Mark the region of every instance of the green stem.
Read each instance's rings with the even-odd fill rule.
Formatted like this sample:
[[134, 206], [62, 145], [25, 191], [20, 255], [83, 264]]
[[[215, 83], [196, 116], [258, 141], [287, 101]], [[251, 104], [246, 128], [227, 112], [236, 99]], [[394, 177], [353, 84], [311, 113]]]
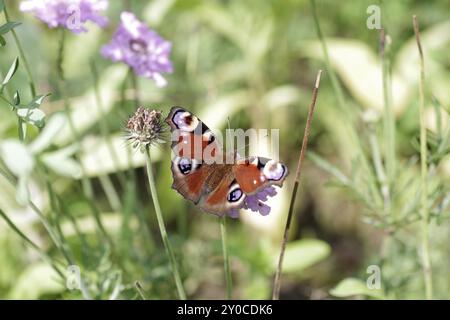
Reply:
[[314, 0], [310, 1], [314, 22], [317, 34], [320, 41], [328, 73], [329, 74], [332, 86], [337, 98], [339, 106], [343, 109], [348, 108], [344, 98], [343, 91], [340, 85], [336, 74], [333, 68], [331, 68], [331, 64], [329, 56], [328, 49], [324, 36], [321, 29], [317, 13], [316, 5]]
[[433, 299], [432, 269], [430, 256], [429, 231], [429, 221], [428, 196], [428, 185], [427, 180], [428, 176], [427, 157], [427, 136], [425, 118], [425, 84], [424, 61], [422, 48], [420, 40], [419, 26], [417, 18], [414, 14], [413, 19], [413, 24], [418, 48], [420, 61], [419, 99], [420, 127], [420, 148], [421, 170], [421, 206], [422, 228], [422, 239], [421, 243], [422, 251], [422, 259], [424, 279], [427, 299]]
[[291, 223], [293, 215], [296, 197], [299, 187], [303, 163], [307, 148], [313, 116], [316, 104], [319, 87], [321, 78], [322, 70], [319, 70], [316, 79], [312, 94], [312, 97], [308, 112], [307, 121], [305, 127], [302, 144], [297, 165], [296, 173], [294, 182], [294, 186], [291, 198], [282, 241], [281, 245], [279, 258], [274, 280], [272, 298], [274, 300], [278, 300], [280, 294], [282, 269], [285, 251], [288, 240]]
[[372, 124], [370, 124], [368, 129], [369, 133], [369, 142], [372, 153], [372, 157], [376, 175], [380, 185], [381, 189], [381, 194], [383, 195], [384, 203], [384, 214], [387, 216], [391, 211], [391, 207], [389, 183], [387, 179], [380, 151], [378, 140], [376, 134], [375, 129]]
[[55, 271], [59, 274], [62, 279], [66, 279], [63, 273], [58, 266], [54, 263], [53, 259], [49, 256], [37, 245], [22, 232], [9, 218], [0, 208], [0, 215], [5, 221], [12, 230], [35, 250], [40, 254], [43, 259], [53, 267]]
[[[62, 254], [69, 264], [71, 263], [70, 255], [65, 250], [65, 248], [62, 243], [60, 238], [57, 236], [57, 232], [53, 230], [52, 226], [45, 216], [37, 206], [29, 199], [27, 204], [28, 204], [32, 210], [36, 213], [42, 224], [49, 235], [53, 243], [56, 247]], [[17, 182], [14, 176], [6, 169], [0, 169], [0, 173], [12, 186], [16, 186]]]
[[[19, 228], [8, 218], [4, 212], [0, 210], [0, 214], [6, 222], [18, 235], [35, 249], [39, 252], [43, 259], [49, 263], [61, 277], [64, 281], [65, 276], [55, 262], [62, 263], [52, 258], [48, 255], [33, 242], [21, 232]], [[32, 209], [38, 216], [56, 247], [62, 254], [66, 260], [69, 265], [73, 265], [73, 262], [65, 247], [61, 242], [59, 238], [56, 237], [54, 232], [45, 217], [37, 206], [30, 200], [29, 205]], [[15, 185], [14, 177], [7, 172], [0, 169], [0, 174], [9, 182], [13, 185]], [[90, 296], [85, 286], [84, 280], [81, 277], [81, 289], [84, 299], [90, 299]]]
[[121, 212], [122, 210], [122, 205], [121, 200], [116, 190], [112, 181], [108, 175], [109, 174], [103, 174], [98, 177], [103, 190], [104, 190], [107, 199], [109, 204], [114, 211], [117, 212]]
[[[65, 39], [65, 28], [60, 29], [61, 35], [59, 42], [59, 45], [57, 59], [57, 67], [61, 93], [64, 101], [64, 109], [68, 120], [69, 128], [74, 138], [74, 142], [78, 148], [78, 150], [81, 150], [81, 140], [72, 118], [67, 92], [67, 84], [65, 78], [63, 65], [64, 61]], [[114, 247], [114, 243], [104, 227], [99, 212], [93, 199], [93, 195], [92, 186], [88, 178], [85, 173], [85, 169], [82, 162], [76, 157], [81, 167], [82, 172], [81, 183], [83, 196], [90, 206], [92, 210], [98, 228], [110, 246], [111, 250], [115, 252]]]
[[131, 78], [133, 90], [133, 94], [136, 106], [140, 106], [141, 103], [139, 95], [139, 85], [137, 77], [133, 71], [132, 69], [131, 71]]
[[[23, 49], [18, 37], [14, 29], [12, 29], [11, 32], [19, 52], [20, 57], [24, 66], [28, 77], [30, 89], [33, 98], [34, 97], [36, 96], [36, 88], [30, 68]], [[10, 21], [6, 6], [6, 2], [4, 5], [4, 9], [3, 9], [5, 17], [6, 22], [10, 22]]]
[[[99, 126], [100, 132], [105, 140], [108, 149], [112, 160], [116, 169], [119, 170], [120, 162], [116, 151], [112, 142], [112, 138], [109, 133], [109, 129], [106, 112], [105, 113], [104, 105], [101, 94], [99, 86], [99, 77], [97, 68], [95, 62], [92, 60], [90, 64], [91, 66], [91, 70], [94, 80], [94, 90], [96, 99], [96, 103], [99, 113], [100, 117]], [[125, 185], [126, 180], [122, 173], [118, 172], [118, 177], [122, 185]]]
[[175, 282], [179, 297], [181, 300], [185, 300], [186, 296], [179, 273], [174, 254], [172, 250], [165, 226], [162, 213], [160, 207], [155, 184], [155, 180], [153, 174], [151, 158], [149, 147], [150, 146], [146, 146], [145, 153], [146, 151], [147, 172], [149, 185], [155, 211], [160, 232], [163, 243], [170, 262], [171, 267]]
[[[331, 65], [326, 42], [320, 26], [316, 8], [315, 0], [310, 0], [313, 17], [317, 35], [321, 44], [326, 66], [326, 70], [329, 74], [331, 83], [337, 99], [338, 105], [341, 110], [346, 121], [353, 121], [352, 117], [355, 114], [345, 102], [343, 90], [335, 72]], [[370, 167], [369, 162], [363, 150], [359, 136], [354, 127], [355, 126], [346, 126], [351, 139], [355, 143], [359, 153], [362, 167], [367, 174], [367, 181], [369, 184], [370, 192], [373, 197], [373, 200], [378, 207], [382, 202], [382, 198], [377, 187], [374, 173]]]
[[226, 216], [223, 216], [219, 218], [220, 222], [220, 226], [222, 242], [223, 257], [224, 263], [224, 267], [226, 284], [227, 294], [227, 298], [228, 300], [232, 299], [232, 277], [229, 259], [227, 244], [226, 223]]
[[390, 214], [394, 215], [394, 211], [391, 210], [390, 205], [391, 201], [390, 190], [396, 178], [396, 161], [395, 120], [395, 116], [392, 108], [389, 87], [389, 77], [390, 61], [387, 56], [389, 52], [388, 42], [386, 44], [386, 35], [383, 28], [380, 35], [380, 51], [382, 67], [383, 98], [384, 104], [383, 125], [384, 129], [386, 164], [387, 180], [387, 194], [382, 192], [385, 203], [385, 208]]
[[143, 291], [143, 289], [139, 281], [135, 281], [135, 285], [134, 283], [135, 288], [142, 300], [147, 300], [147, 299]]
[[[137, 184], [137, 176], [134, 163], [133, 162], [133, 149], [129, 147], [126, 148], [127, 157], [128, 171], [127, 175], [128, 179], [127, 183], [130, 184], [132, 189], [129, 188], [130, 196], [129, 202], [132, 206], [125, 207], [125, 210], [129, 210], [128, 212], [124, 212], [124, 216], [128, 215], [132, 211], [136, 216], [139, 222], [140, 231], [148, 238], [146, 249], [149, 255], [155, 246], [155, 243], [150, 223], [141, 210], [142, 205], [137, 197], [135, 192]], [[119, 109], [122, 118], [128, 118], [126, 90], [130, 84], [131, 78], [133, 75], [133, 69], [130, 67], [120, 89], [121, 105]], [[138, 106], [139, 104], [137, 100], [135, 100], [130, 104], [133, 106]]]

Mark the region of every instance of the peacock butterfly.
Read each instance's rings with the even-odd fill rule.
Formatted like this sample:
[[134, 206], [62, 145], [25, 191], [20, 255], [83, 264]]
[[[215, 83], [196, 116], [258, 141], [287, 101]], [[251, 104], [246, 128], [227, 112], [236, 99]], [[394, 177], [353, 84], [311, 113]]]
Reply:
[[281, 187], [288, 173], [287, 167], [283, 164], [274, 160], [260, 157], [239, 158], [236, 151], [232, 156], [232, 163], [223, 160], [231, 155], [224, 155], [218, 141], [210, 129], [195, 115], [183, 108], [174, 106], [165, 120], [170, 127], [172, 134], [172, 145], [173, 157], [172, 162], [173, 188], [185, 198], [191, 201], [204, 211], [220, 216], [227, 214], [233, 217], [237, 217], [239, 208], [251, 209], [264, 215], [269, 213], [270, 207], [264, 204], [268, 196], [274, 196], [276, 192], [272, 185]]

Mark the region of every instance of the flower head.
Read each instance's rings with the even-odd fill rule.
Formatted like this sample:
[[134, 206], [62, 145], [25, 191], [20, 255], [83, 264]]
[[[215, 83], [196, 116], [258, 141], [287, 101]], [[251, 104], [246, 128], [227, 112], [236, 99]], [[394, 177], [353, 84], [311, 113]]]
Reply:
[[131, 12], [123, 12], [121, 15], [121, 22], [114, 34], [111, 42], [104, 46], [101, 51], [103, 56], [110, 59], [115, 62], [120, 61], [125, 63], [132, 67], [134, 71], [137, 75], [142, 76], [154, 80], [157, 86], [165, 86], [167, 82], [162, 75], [164, 73], [170, 73], [173, 69], [169, 57], [171, 49], [171, 43], [160, 36], [140, 21]]
[[68, 29], [74, 33], [86, 32], [88, 30], [83, 26], [87, 21], [91, 21], [102, 27], [106, 26], [108, 21], [106, 17], [100, 15], [100, 12], [106, 10], [108, 6], [108, 0], [27, 0], [20, 3], [20, 10], [24, 12], [31, 12], [39, 19], [46, 23], [50, 28], [63, 27]]
[[238, 209], [233, 209], [227, 214], [232, 218], [239, 218], [239, 209], [243, 209], [248, 209], [252, 211], [257, 212], [264, 216], [270, 214], [271, 207], [265, 204], [269, 197], [274, 197], [277, 193], [275, 187], [269, 186], [261, 191], [253, 195], [247, 195], [241, 207]]
[[164, 143], [164, 133], [166, 132], [162, 118], [162, 112], [145, 108], [143, 107], [139, 107], [132, 117], [130, 117], [127, 123], [126, 128], [128, 135], [128, 140], [132, 141], [133, 146], [142, 148], [157, 143]]

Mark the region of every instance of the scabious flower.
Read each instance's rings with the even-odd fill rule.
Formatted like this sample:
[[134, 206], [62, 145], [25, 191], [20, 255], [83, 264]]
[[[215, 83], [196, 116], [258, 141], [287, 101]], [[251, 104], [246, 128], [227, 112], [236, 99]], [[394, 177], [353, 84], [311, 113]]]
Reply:
[[269, 197], [274, 197], [277, 193], [275, 187], [269, 186], [261, 191], [253, 195], [247, 195], [241, 207], [238, 209], [233, 209], [227, 214], [232, 218], [239, 218], [239, 209], [243, 209], [248, 209], [254, 212], [258, 212], [262, 215], [265, 216], [270, 213], [271, 207], [265, 204]]
[[171, 43], [160, 36], [140, 21], [131, 12], [123, 12], [121, 15], [121, 22], [114, 34], [111, 42], [104, 46], [101, 51], [103, 56], [115, 62], [119, 61], [127, 64], [133, 68], [134, 72], [138, 75], [154, 80], [158, 87], [166, 86], [167, 82], [162, 75], [164, 73], [171, 73], [173, 69], [169, 57], [171, 49]]
[[50, 28], [63, 27], [68, 29], [74, 33], [86, 32], [88, 30], [83, 26], [87, 21], [91, 21], [102, 27], [106, 26], [108, 22], [107, 18], [101, 15], [100, 12], [106, 10], [108, 6], [108, 0], [27, 0], [20, 3], [20, 10], [23, 12], [29, 12], [34, 14], [39, 19], [46, 23]]
[[166, 129], [165, 129], [162, 117], [162, 112], [141, 107], [139, 107], [132, 117], [131, 115], [127, 123], [126, 128], [128, 135], [127, 139], [131, 141], [133, 147], [145, 148], [146, 146], [158, 143], [162, 143], [165, 141], [164, 136]]

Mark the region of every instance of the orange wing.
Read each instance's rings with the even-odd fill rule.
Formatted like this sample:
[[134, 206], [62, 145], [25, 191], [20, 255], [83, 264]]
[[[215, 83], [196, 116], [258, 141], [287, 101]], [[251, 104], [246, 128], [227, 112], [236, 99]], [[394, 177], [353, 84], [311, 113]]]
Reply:
[[262, 190], [269, 185], [275, 185], [282, 186], [285, 179], [288, 174], [288, 168], [283, 164], [273, 160], [261, 157], [249, 157], [249, 158], [238, 160], [233, 169], [236, 180], [245, 194], [250, 195], [254, 194]]

